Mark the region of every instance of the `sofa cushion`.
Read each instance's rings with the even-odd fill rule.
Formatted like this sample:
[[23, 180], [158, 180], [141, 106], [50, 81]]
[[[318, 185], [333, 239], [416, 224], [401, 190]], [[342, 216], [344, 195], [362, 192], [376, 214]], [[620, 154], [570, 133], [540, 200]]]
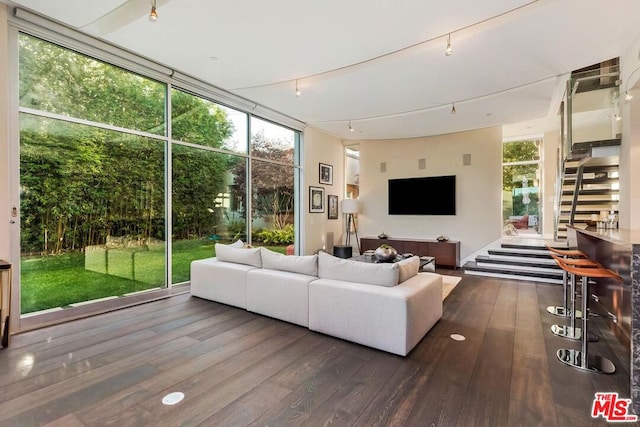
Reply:
[[419, 270], [420, 264], [420, 260], [418, 256], [413, 256], [397, 263], [399, 268], [399, 277], [398, 282], [401, 283], [417, 275]]
[[323, 252], [319, 252], [318, 257], [318, 277], [322, 279], [331, 279], [390, 287], [398, 285], [399, 271], [398, 263], [380, 264], [368, 263], [338, 258]]
[[258, 268], [262, 267], [260, 248], [246, 249], [237, 248], [222, 244], [216, 243], [215, 246], [216, 257], [218, 261], [222, 261], [253, 266]]
[[318, 276], [318, 255], [302, 256], [287, 256], [270, 250], [263, 247], [261, 248], [262, 266], [264, 268], [302, 274], [310, 276]]
[[317, 276], [311, 276], [265, 268], [260, 269], [254, 269], [247, 273], [247, 310], [265, 315], [303, 326], [308, 326], [308, 312], [309, 300], [308, 291], [310, 282], [317, 280]]

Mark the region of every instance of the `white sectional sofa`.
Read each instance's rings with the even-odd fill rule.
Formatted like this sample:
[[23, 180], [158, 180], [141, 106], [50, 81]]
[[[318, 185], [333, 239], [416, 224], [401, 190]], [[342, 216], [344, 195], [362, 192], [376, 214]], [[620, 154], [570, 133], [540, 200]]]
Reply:
[[246, 249], [216, 244], [216, 258], [193, 261], [191, 265], [191, 293], [195, 296], [239, 307], [254, 312], [307, 327], [312, 330], [403, 356], [410, 352], [442, 315], [442, 277], [435, 273], [418, 273], [419, 261], [416, 257], [394, 264], [372, 264], [337, 258], [323, 252], [310, 256], [285, 256], [264, 248]]

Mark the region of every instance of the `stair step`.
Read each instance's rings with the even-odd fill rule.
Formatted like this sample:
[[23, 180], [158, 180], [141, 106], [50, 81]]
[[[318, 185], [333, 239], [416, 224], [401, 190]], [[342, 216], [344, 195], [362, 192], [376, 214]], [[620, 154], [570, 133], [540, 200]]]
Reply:
[[525, 258], [532, 258], [551, 259], [549, 252], [546, 250], [535, 250], [513, 249], [508, 249], [492, 249], [488, 250], [489, 255], [502, 256], [508, 256], [518, 258], [518, 257]]
[[594, 147], [612, 147], [621, 145], [621, 138], [615, 138], [613, 139], [600, 140], [581, 142], [577, 143], [573, 143], [572, 150], [581, 150], [590, 149]]
[[[619, 189], [608, 187], [610, 188], [590, 188], [588, 189], [584, 188], [579, 191], [580, 197], [585, 200], [594, 200], [605, 199], [609, 196], [619, 195]], [[563, 190], [563, 199], [569, 199], [573, 196], [574, 188], [567, 188]]]
[[[576, 204], [579, 206], [590, 206], [605, 205], [618, 204], [619, 202], [618, 200], [604, 199], [581, 199], [583, 200], [578, 200]], [[570, 199], [563, 199], [561, 205], [572, 205], [572, 200]]]
[[526, 250], [529, 249], [533, 250], [542, 251], [547, 250], [546, 246], [542, 244], [532, 244], [512, 243], [501, 243], [501, 248], [516, 249], [522, 249]]
[[[510, 265], [516, 265], [520, 264], [527, 265], [533, 265], [552, 266], [556, 263], [551, 257], [547, 258], [529, 257], [524, 257], [513, 255], [509, 255], [489, 254], [488, 258], [492, 260], [509, 262]], [[475, 258], [481, 260], [483, 255], [479, 255]]]
[[[615, 183], [619, 182], [619, 178], [599, 177], [592, 178], [582, 178], [582, 185], [591, 184], [604, 184]], [[564, 180], [563, 179], [563, 184], [570, 184], [575, 185], [575, 177], [570, 176], [566, 176]]]
[[[578, 215], [583, 215], [583, 217], [582, 218], [586, 220], [590, 220], [590, 216], [594, 214], [598, 214], [603, 210], [610, 211], [611, 207], [611, 205], [607, 206], [603, 206], [599, 208], [589, 209], [590, 210], [584, 209], [576, 209], [576, 217], [580, 216]], [[561, 209], [560, 214], [561, 216], [565, 215], [569, 215], [571, 211], [568, 209]]]
[[538, 272], [522, 271], [515, 271], [503, 268], [498, 268], [483, 266], [478, 266], [474, 261], [468, 261], [463, 267], [465, 271], [465, 274], [489, 277], [494, 277], [518, 280], [549, 283], [562, 284], [562, 274], [547, 274]]
[[555, 273], [561, 271], [557, 264], [553, 259], [547, 260], [538, 259], [530, 260], [524, 260], [520, 259], [516, 260], [512, 259], [508, 259], [508, 257], [497, 257], [482, 255], [475, 258], [477, 266], [501, 266], [505, 269], [523, 270], [530, 271], [537, 271], [549, 273]]

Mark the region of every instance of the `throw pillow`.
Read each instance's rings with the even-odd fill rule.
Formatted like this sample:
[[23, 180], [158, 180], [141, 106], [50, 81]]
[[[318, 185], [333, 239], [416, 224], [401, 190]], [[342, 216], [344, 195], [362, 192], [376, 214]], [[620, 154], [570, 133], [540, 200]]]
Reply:
[[398, 281], [401, 283], [417, 275], [419, 270], [420, 264], [420, 260], [418, 256], [413, 256], [397, 263], [399, 268], [399, 277]]
[[319, 252], [318, 265], [318, 276], [321, 278], [347, 281], [368, 284], [391, 287], [398, 285], [399, 271], [398, 263], [380, 264], [368, 263], [339, 258], [335, 257], [324, 252]]
[[262, 266], [260, 248], [250, 249], [237, 248], [222, 244], [216, 243], [215, 246], [216, 256], [217, 260], [260, 267]]
[[245, 244], [242, 240], [238, 239], [238, 240], [231, 244], [230, 244], [226, 246], [237, 248], [244, 248]]
[[318, 255], [302, 256], [287, 256], [270, 250], [263, 247], [261, 248], [262, 264], [263, 268], [290, 272], [308, 275], [311, 276], [317, 276]]

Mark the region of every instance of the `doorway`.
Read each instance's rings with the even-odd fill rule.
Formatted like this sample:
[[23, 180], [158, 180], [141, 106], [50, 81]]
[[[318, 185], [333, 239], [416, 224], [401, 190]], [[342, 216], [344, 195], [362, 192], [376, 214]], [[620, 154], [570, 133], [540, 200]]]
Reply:
[[510, 236], [523, 236], [530, 237], [539, 236], [542, 229], [541, 218], [541, 163], [540, 156], [542, 145], [542, 138], [531, 138], [507, 141], [503, 142], [502, 185], [502, 207], [503, 235]]

